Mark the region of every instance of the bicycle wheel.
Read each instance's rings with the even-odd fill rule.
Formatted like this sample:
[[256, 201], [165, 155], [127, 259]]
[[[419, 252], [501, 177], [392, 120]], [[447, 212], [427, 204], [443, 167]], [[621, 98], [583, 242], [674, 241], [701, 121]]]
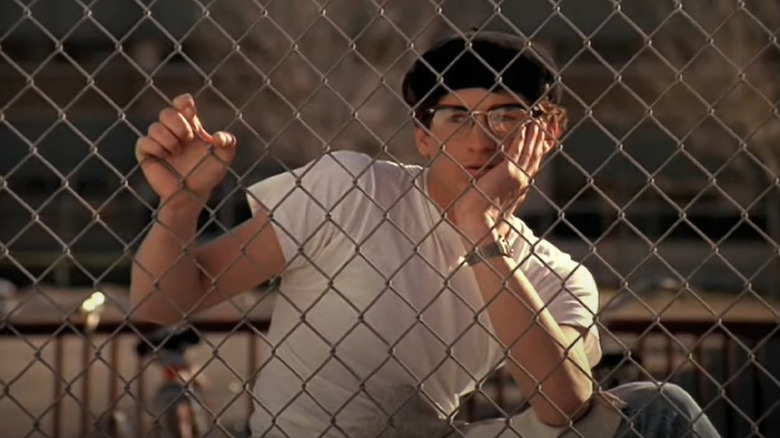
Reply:
[[139, 435], [132, 418], [122, 410], [117, 409], [107, 413], [98, 420], [92, 433], [88, 438], [137, 438]]

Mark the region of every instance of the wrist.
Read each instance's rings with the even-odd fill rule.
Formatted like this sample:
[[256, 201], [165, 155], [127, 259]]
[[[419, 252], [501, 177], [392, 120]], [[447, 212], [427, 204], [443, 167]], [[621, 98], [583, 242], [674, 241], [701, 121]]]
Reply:
[[462, 234], [464, 242], [468, 251], [481, 246], [487, 245], [498, 240], [500, 236], [494, 224], [489, 220], [484, 221], [476, 219], [472, 221], [460, 221], [457, 225]]
[[454, 208], [450, 216], [454, 224], [462, 234], [468, 246], [476, 244], [492, 234], [494, 230], [496, 221], [491, 215], [486, 212], [475, 211], [471, 209], [461, 208]]
[[165, 225], [174, 226], [179, 226], [191, 223], [196, 224], [199, 216], [206, 203], [198, 196], [185, 190], [181, 190], [166, 199], [160, 199], [156, 213], [156, 217], [157, 221]]
[[504, 237], [500, 236], [495, 240], [487, 244], [475, 246], [471, 251], [467, 253], [464, 259], [466, 264], [470, 266], [473, 266], [486, 261], [495, 257], [506, 257], [513, 258], [514, 254], [514, 249]]
[[508, 236], [513, 225], [510, 217], [502, 215], [500, 212], [473, 213], [467, 212], [465, 214], [453, 215], [453, 221], [461, 233], [465, 244], [468, 250], [481, 246], [489, 245], [498, 241], [500, 238]]

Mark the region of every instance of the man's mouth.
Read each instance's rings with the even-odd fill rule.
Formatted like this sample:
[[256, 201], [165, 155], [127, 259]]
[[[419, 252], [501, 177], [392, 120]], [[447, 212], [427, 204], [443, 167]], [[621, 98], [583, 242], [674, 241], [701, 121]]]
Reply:
[[477, 177], [481, 176], [486, 173], [493, 168], [497, 164], [486, 164], [482, 165], [466, 166], [465, 168], [466, 172], [473, 177]]
[[476, 177], [480, 175], [480, 174], [484, 172], [484, 169], [477, 167], [466, 167], [465, 169], [468, 174], [473, 177]]

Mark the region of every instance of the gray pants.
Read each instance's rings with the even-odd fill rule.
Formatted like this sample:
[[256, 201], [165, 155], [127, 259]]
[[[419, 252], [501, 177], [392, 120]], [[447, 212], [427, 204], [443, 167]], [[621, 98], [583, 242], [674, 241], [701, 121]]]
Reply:
[[319, 433], [314, 435], [288, 428], [283, 431], [273, 427], [252, 436], [263, 437], [302, 438], [312, 436], [350, 438], [539, 438], [719, 438], [719, 434], [691, 396], [677, 385], [648, 382], [637, 382], [622, 385], [607, 392], [622, 401], [622, 405], [610, 404], [603, 395], [596, 395], [602, 402], [594, 403], [588, 412], [570, 428], [560, 430], [544, 425], [528, 410], [509, 419], [497, 419], [468, 423], [451, 423], [438, 419], [435, 410], [412, 387], [404, 388], [391, 396], [402, 406], [389, 418], [378, 414], [375, 421], [369, 421], [354, 428], [331, 428], [325, 436]]
[[656, 383], [646, 382], [638, 382], [620, 386], [611, 391], [626, 402], [626, 406], [621, 410], [625, 417], [615, 438], [685, 437], [716, 438], [721, 437], [710, 421], [690, 395], [677, 385], [665, 384], [660, 387]]

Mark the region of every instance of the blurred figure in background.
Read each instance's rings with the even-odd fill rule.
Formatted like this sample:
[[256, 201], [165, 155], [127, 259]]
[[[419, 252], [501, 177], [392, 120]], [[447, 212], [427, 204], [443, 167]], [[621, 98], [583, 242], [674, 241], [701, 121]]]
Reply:
[[18, 290], [14, 283], [4, 278], [0, 278], [0, 319], [4, 319], [8, 313], [16, 307]]

